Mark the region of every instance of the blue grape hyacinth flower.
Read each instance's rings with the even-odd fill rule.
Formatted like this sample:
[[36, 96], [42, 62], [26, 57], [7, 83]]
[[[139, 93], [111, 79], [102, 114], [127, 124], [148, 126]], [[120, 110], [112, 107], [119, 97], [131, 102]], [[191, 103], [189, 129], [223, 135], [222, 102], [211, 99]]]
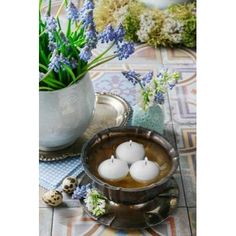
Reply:
[[72, 198], [73, 199], [82, 199], [86, 197], [87, 193], [87, 192], [92, 186], [90, 183], [89, 184], [80, 186], [77, 186], [73, 193]]

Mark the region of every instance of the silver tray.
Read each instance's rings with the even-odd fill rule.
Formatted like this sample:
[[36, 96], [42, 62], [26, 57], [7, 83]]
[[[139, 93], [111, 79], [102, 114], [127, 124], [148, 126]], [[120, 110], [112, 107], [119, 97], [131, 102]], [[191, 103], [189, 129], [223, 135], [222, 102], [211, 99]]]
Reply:
[[93, 119], [91, 123], [85, 132], [74, 144], [67, 148], [62, 150], [56, 151], [45, 151], [39, 150], [39, 161], [52, 161], [61, 160], [70, 157], [76, 156], [80, 154], [82, 148], [84, 143], [90, 139], [94, 134], [104, 129], [114, 127], [122, 127], [127, 125], [132, 116], [132, 109], [128, 102], [120, 96], [111, 93], [102, 93], [96, 93], [96, 104], [95, 113]]

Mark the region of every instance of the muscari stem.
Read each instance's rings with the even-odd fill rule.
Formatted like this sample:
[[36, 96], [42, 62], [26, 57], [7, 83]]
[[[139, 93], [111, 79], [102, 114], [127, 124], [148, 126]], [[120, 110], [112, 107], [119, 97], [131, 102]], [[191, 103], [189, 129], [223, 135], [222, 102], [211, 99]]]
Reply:
[[106, 50], [93, 60], [88, 64], [88, 67], [95, 63], [101, 58], [114, 46], [115, 42], [113, 42]]
[[[61, 4], [55, 16], [56, 19], [59, 15], [65, 3], [67, 6], [67, 2], [68, 1], [64, 0]], [[45, 30], [38, 36], [40, 37], [47, 31]]]
[[69, 86], [73, 84], [79, 80], [81, 78], [89, 71], [94, 68], [100, 65], [113, 59], [117, 56], [115, 55], [111, 56], [106, 58], [108, 59], [98, 62], [100, 63], [98, 63], [94, 65], [89, 68], [88, 68], [78, 76], [77, 76], [75, 81], [72, 81], [69, 85]]

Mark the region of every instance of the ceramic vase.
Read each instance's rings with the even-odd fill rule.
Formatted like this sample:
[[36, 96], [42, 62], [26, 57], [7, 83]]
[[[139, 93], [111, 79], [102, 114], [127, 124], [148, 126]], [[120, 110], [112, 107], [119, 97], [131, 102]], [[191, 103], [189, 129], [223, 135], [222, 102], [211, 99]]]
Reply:
[[164, 130], [164, 113], [162, 108], [161, 105], [156, 104], [145, 110], [138, 105], [135, 105], [134, 110], [133, 108], [132, 126], [141, 126], [141, 127], [156, 131], [157, 132], [161, 134], [163, 134]]
[[77, 138], [81, 136], [87, 128], [93, 116], [94, 111], [95, 107], [95, 92], [88, 72], [86, 75], [75, 84], [71, 86], [59, 90], [53, 91], [39, 91], [39, 146], [40, 150], [51, 151], [59, 150], [65, 148], [69, 146], [75, 142]]

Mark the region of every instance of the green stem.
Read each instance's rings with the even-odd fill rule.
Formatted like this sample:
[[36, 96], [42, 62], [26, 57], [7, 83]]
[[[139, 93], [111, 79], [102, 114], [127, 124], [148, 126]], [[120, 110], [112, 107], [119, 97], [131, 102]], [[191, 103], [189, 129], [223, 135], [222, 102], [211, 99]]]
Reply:
[[47, 71], [49, 69], [44, 65], [39, 63], [39, 67]]
[[143, 91], [145, 91], [145, 90], [140, 80], [138, 79], [136, 79], [136, 80], [140, 86]]
[[69, 86], [75, 83], [76, 82], [85, 75], [88, 71], [87, 70], [83, 72], [78, 76], [77, 75], [76, 80], [71, 82], [68, 86]]
[[116, 58], [116, 55], [114, 55], [106, 57], [107, 59], [100, 61], [96, 64], [92, 66], [87, 68], [88, 71], [100, 65], [113, 59]]
[[52, 69], [50, 69], [44, 76], [41, 81], [41, 82], [49, 76], [52, 71]]
[[88, 64], [88, 67], [93, 64], [95, 63], [101, 58], [113, 47], [115, 43], [113, 42], [105, 51], [93, 60]]
[[51, 0], [49, 0], [48, 11], [47, 12], [47, 16], [50, 16], [51, 14]]
[[55, 18], [57, 18], [61, 12], [62, 9], [64, 5], [66, 6], [67, 5], [67, 1], [65, 0], [63, 1], [62, 2], [55, 16]]
[[82, 72], [79, 76], [77, 76], [75, 81], [72, 81], [69, 85], [69, 86], [76, 82], [81, 78], [89, 71], [98, 66], [115, 58], [117, 56], [115, 55], [111, 55], [113, 56], [108, 56], [106, 60], [101, 61], [98, 63], [88, 68], [86, 68], [86, 70]]
[[39, 11], [41, 11], [42, 4], [43, 0], [39, 0]]

